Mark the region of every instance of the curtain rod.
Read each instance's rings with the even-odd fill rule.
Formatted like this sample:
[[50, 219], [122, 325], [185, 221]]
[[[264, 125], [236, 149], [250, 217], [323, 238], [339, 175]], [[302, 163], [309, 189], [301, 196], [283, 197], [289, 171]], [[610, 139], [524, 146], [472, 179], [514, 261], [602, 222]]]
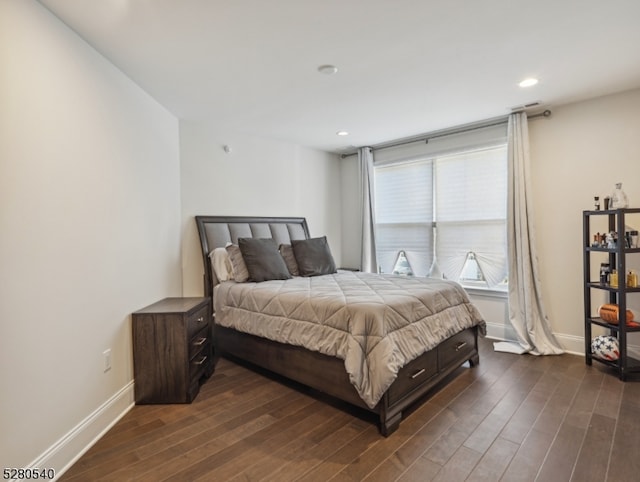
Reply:
[[[488, 127], [499, 125], [508, 122], [508, 115], [489, 119], [487, 120], [460, 126], [453, 128], [449, 128], [431, 132], [431, 133], [378, 144], [369, 147], [373, 150], [378, 150], [390, 148], [417, 142], [422, 142], [437, 138], [471, 131]], [[527, 116], [528, 119], [540, 117], [550, 117], [551, 111], [547, 109], [542, 112]], [[340, 158], [343, 159], [352, 156], [357, 155], [357, 151], [350, 153], [341, 155]], [[515, 111], [511, 113], [517, 113], [522, 111]]]

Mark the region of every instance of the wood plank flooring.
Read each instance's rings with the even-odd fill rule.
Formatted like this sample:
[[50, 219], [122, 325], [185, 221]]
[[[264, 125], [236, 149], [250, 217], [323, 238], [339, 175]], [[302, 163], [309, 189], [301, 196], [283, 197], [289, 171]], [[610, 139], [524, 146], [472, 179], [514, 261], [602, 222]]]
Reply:
[[291, 481], [496, 481], [640, 481], [640, 382], [630, 381], [623, 383], [603, 365], [586, 366], [582, 357], [569, 355], [540, 357], [493, 352], [491, 340], [481, 339], [480, 365], [471, 369], [465, 364], [404, 418], [397, 432], [386, 438], [379, 435], [372, 416], [298, 386], [261, 374], [222, 358], [211, 378], [191, 405], [134, 406], [110, 431], [59, 479], [65, 481], [179, 480], [184, 481]]

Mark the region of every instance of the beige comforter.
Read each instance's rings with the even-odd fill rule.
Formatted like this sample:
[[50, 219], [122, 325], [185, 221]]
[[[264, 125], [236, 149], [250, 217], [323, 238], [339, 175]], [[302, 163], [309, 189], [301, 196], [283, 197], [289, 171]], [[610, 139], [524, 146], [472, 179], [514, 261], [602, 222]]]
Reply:
[[300, 346], [343, 359], [351, 382], [365, 403], [373, 408], [396, 377], [399, 369], [407, 363], [452, 335], [472, 326], [479, 325], [481, 333], [485, 334], [485, 323], [461, 286], [451, 281], [353, 272], [341, 272], [331, 275], [251, 283], [224, 282], [215, 287], [214, 304], [216, 324], [276, 341]]

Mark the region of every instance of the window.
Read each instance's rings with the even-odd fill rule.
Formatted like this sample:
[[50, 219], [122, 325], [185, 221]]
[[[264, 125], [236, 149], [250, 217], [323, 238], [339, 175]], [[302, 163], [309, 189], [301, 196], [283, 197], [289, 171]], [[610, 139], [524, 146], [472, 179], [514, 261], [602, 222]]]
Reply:
[[392, 156], [380, 163], [375, 163], [376, 252], [380, 272], [411, 273], [416, 276], [440, 276], [458, 281], [465, 286], [478, 288], [507, 289], [506, 201], [507, 195], [507, 157], [506, 136], [496, 140], [494, 135], [489, 142], [452, 148], [449, 143], [445, 149], [430, 148], [434, 151], [394, 161]]
[[393, 274], [398, 274], [410, 276], [414, 275], [413, 271], [404, 251], [400, 251], [396, 260], [393, 270]]

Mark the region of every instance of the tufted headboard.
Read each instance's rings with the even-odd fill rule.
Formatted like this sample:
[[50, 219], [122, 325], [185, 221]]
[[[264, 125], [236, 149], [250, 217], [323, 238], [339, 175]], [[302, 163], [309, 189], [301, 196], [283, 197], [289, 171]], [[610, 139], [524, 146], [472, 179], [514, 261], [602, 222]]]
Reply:
[[212, 297], [213, 287], [216, 282], [212, 273], [210, 254], [216, 247], [224, 247], [228, 243], [238, 244], [238, 238], [246, 237], [259, 238], [273, 238], [277, 245], [284, 244], [290, 244], [292, 240], [309, 239], [309, 232], [305, 218], [283, 217], [254, 217], [232, 216], [195, 216], [202, 251], [204, 271], [204, 290], [205, 296]]

